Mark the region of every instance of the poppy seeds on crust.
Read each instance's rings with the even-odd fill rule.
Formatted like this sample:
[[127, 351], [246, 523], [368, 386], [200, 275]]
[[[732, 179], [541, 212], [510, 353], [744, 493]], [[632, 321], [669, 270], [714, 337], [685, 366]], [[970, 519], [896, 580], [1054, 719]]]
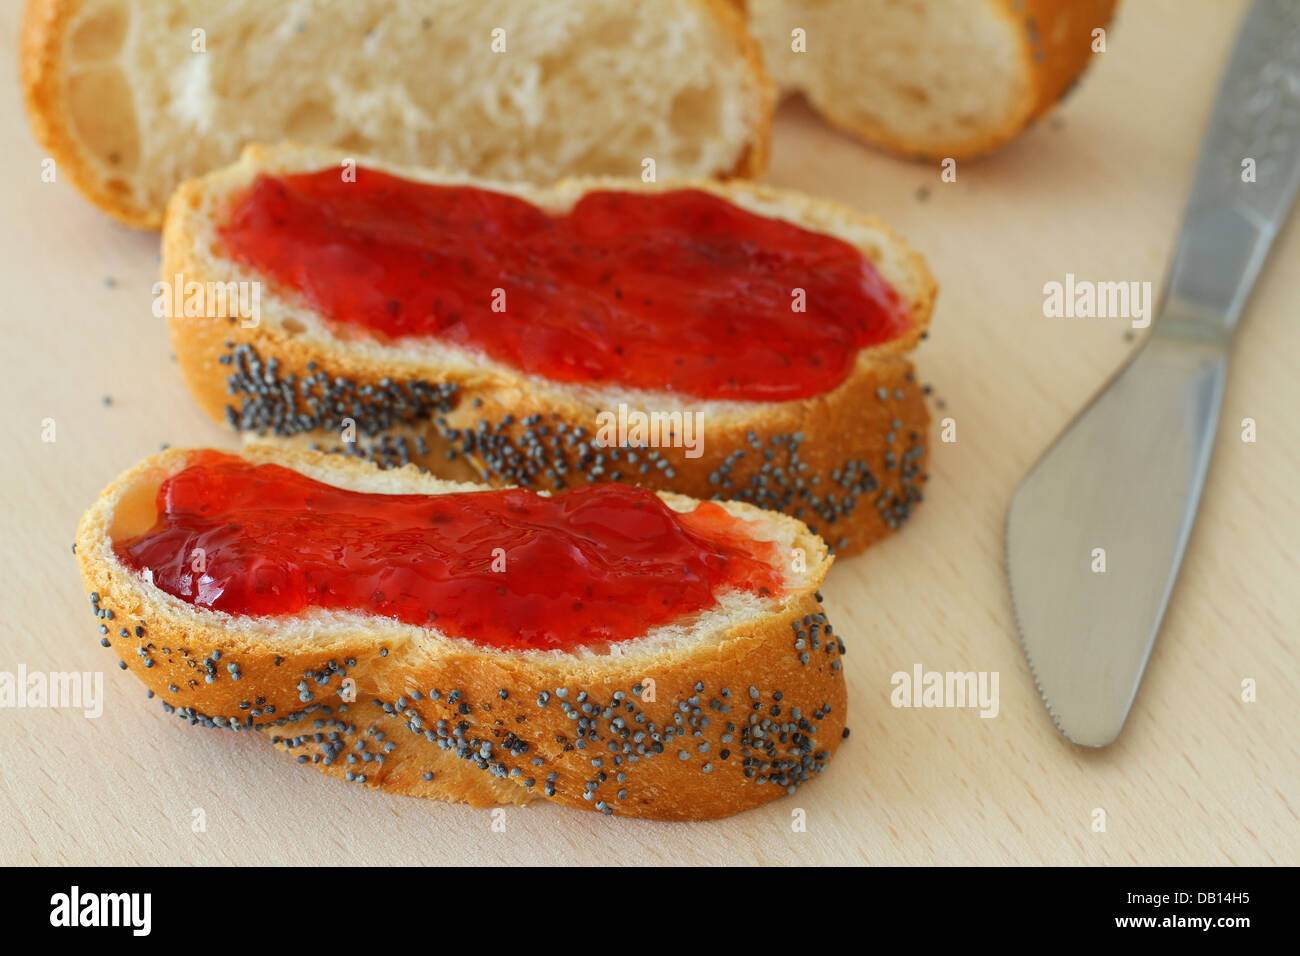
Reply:
[[382, 467], [399, 467], [428, 452], [422, 438], [410, 440], [386, 434], [392, 429], [427, 421], [434, 413], [451, 411], [457, 401], [458, 386], [450, 383], [433, 383], [416, 379], [397, 382], [387, 377], [375, 383], [364, 383], [328, 373], [309, 363], [306, 375], [282, 374], [278, 358], [263, 359], [252, 345], [228, 342], [218, 362], [231, 368], [227, 381], [227, 395], [239, 399], [239, 406], [226, 405], [226, 422], [237, 431], [284, 437], [320, 432], [339, 433], [350, 423], [355, 429], [359, 441], [321, 450], [368, 458]]
[[[775, 785], [790, 793], [825, 769], [831, 754], [817, 745], [818, 725], [832, 710], [824, 701], [808, 717], [787, 702], [791, 692], [748, 685], [744, 694], [756, 707], [746, 720], [710, 722], [706, 709], [733, 695], [727, 686], [708, 691], [704, 680], [684, 681], [679, 696], [662, 695], [658, 704], [641, 702], [636, 684], [595, 698], [596, 689], [529, 689], [521, 696], [489, 690], [489, 700], [472, 702], [464, 690], [413, 692], [390, 701], [374, 696], [369, 702], [387, 717], [401, 722], [412, 737], [393, 739], [373, 724], [363, 727], [348, 716], [348, 705], [318, 701], [312, 688], [328, 688], [356, 662], [350, 657], [343, 665], [334, 659], [303, 669], [296, 688], [304, 705], [280, 716], [262, 696], [237, 702], [238, 715], [207, 714], [194, 707], [162, 701], [163, 709], [194, 726], [235, 731], [261, 730], [300, 763], [328, 767], [342, 763], [344, 780], [378, 787], [402, 762], [426, 761], [417, 771], [423, 782], [435, 779], [425, 751], [409, 751], [404, 741], [419, 737], [496, 779], [513, 780], [531, 792], [543, 776], [542, 793], [613, 815], [639, 807], [637, 793], [645, 784], [657, 795], [664, 785], [660, 774], [642, 778], [638, 769], [669, 753], [701, 775], [734, 774], [748, 786]], [[120, 639], [135, 639], [137, 653], [149, 668], [154, 653], [215, 680], [240, 673], [239, 655], [157, 648], [145, 639], [148, 628], [143, 623], [117, 631]], [[556, 736], [551, 729], [532, 732], [528, 718], [543, 698], [549, 703], [553, 695], [560, 699], [568, 730]], [[819, 611], [791, 624], [795, 629], [820, 629], [828, 653], [841, 653], [843, 646]], [[98, 620], [110, 609], [95, 592], [91, 608]], [[713, 761], [695, 760], [690, 748], [702, 756], [717, 754]], [[564, 700], [572, 694], [579, 707]], [[293, 667], [292, 658], [276, 659]], [[511, 716], [513, 730], [504, 729]]]
[[[254, 346], [228, 341], [219, 361], [230, 368], [226, 393], [239, 403], [225, 406], [226, 421], [237, 431], [280, 437], [339, 433], [351, 422], [356, 440], [311, 446], [314, 450], [361, 458], [386, 469], [414, 463], [423, 469], [431, 453], [427, 438], [417, 432], [426, 427], [443, 442], [446, 459], [465, 458], [486, 482], [560, 491], [580, 482], [621, 481], [670, 489], [677, 476], [672, 456], [683, 450], [600, 445], [591, 430], [563, 421], [558, 414], [503, 415], [494, 421], [482, 417], [475, 424], [456, 427], [447, 420], [463, 399], [459, 385], [417, 379], [368, 383], [332, 374], [309, 362], [305, 375], [283, 373], [278, 358], [263, 359]], [[849, 457], [826, 473], [812, 473], [799, 452], [806, 439], [801, 431], [770, 435], [765, 442], [751, 430], [707, 477], [714, 500], [734, 499], [794, 516], [824, 537], [834, 550], [850, 546], [848, 536], [834, 534], [835, 526], [868, 502], [888, 529], [898, 530], [923, 498], [925, 446], [918, 431], [903, 432], [902, 419], [893, 414], [881, 459], [870, 464], [861, 457]], [[906, 392], [880, 386], [875, 397], [883, 404], [904, 401]], [[481, 408], [483, 399], [475, 395], [470, 407]], [[757, 463], [744, 474], [746, 461]]]
[[[817, 743], [820, 722], [831, 710], [826, 701], [802, 700], [812, 717], [805, 717], [786, 700], [801, 697], [796, 691], [745, 683], [743, 692], [706, 684], [692, 675], [669, 695], [661, 682], [659, 703], [643, 702], [639, 683], [616, 690], [604, 686], [559, 688], [521, 687], [513, 694], [496, 685], [469, 700], [460, 688], [441, 695], [436, 689], [372, 703], [414, 736], [439, 747], [484, 772], [532, 790], [543, 776], [546, 796], [582, 801], [606, 814], [635, 813], [646, 801], [646, 783], [655, 795], [664, 786], [661, 774], [643, 778], [639, 771], [661, 756], [677, 754], [681, 772], [737, 777], [756, 785], [774, 784], [791, 792], [825, 769], [831, 752]], [[345, 779], [378, 787], [397, 767], [421, 757], [400, 738], [373, 744], [345, 717], [349, 707], [317, 689], [328, 688], [357, 661], [314, 663], [304, 671], [294, 655], [274, 657], [274, 667], [286, 665], [303, 679], [289, 682], [297, 690], [297, 705], [277, 709], [252, 693], [230, 705], [235, 714], [210, 714], [182, 703], [185, 694], [211, 684], [250, 683], [243, 670], [255, 673], [238, 650], [214, 648], [158, 648], [149, 642], [149, 628], [122, 610], [122, 620], [112, 631], [103, 623], [119, 616], [97, 590], [88, 597], [104, 647], [126, 639], [145, 669], [163, 663], [194, 676], [165, 685], [174, 699], [161, 701], [166, 712], [201, 727], [239, 731], [260, 730], [306, 765], [349, 765]], [[791, 623], [798, 640], [833, 657], [845, 649], [820, 612]], [[769, 447], [797, 447], [803, 436], [791, 435], [785, 444], [775, 435]], [[546, 732], [534, 731], [528, 715], [549, 719]], [[838, 671], [838, 662], [817, 654], [816, 666]], [[424, 753], [425, 763], [416, 770], [426, 782], [435, 778]], [[733, 699], [747, 697], [761, 709], [751, 713]], [[287, 734], [273, 731], [305, 722], [315, 725], [309, 732], [297, 725]], [[539, 419], [517, 423], [540, 435]], [[561, 716], [568, 728], [557, 738], [552, 729]], [[390, 652], [385, 646], [367, 663], [374, 666]], [[733, 704], [743, 715], [723, 720]], [[556, 428], [550, 434], [571, 435], [579, 430]], [[856, 481], [862, 470], [845, 466]], [[116, 654], [131, 657], [119, 644]], [[503, 723], [517, 721], [508, 732]]]

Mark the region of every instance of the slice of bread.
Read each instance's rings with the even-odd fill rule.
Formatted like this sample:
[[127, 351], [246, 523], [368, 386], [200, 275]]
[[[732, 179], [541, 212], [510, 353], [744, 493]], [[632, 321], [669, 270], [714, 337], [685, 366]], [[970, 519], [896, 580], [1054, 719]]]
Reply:
[[1107, 28], [1117, 0], [745, 0], [751, 29], [760, 41], [768, 69], [781, 89], [803, 91], [814, 107], [836, 125], [867, 142], [909, 157], [937, 160], [971, 158], [1001, 147], [1052, 105], [1070, 88], [1093, 58], [1094, 29]]
[[[551, 489], [581, 481], [628, 481], [702, 498], [734, 498], [791, 514], [806, 522], [841, 553], [862, 548], [901, 525], [921, 498], [929, 412], [907, 355], [926, 331], [937, 288], [922, 259], [882, 224], [847, 207], [761, 186], [742, 183], [643, 184], [638, 180], [569, 180], [549, 189], [501, 185], [359, 159], [360, 165], [428, 183], [470, 183], [520, 196], [553, 213], [567, 211], [580, 196], [595, 188], [655, 191], [691, 184], [751, 211], [835, 236], [856, 246], [897, 293], [911, 321], [901, 337], [860, 351], [847, 380], [814, 397], [780, 402], [698, 400], [674, 392], [558, 383], [502, 365], [477, 352], [431, 339], [382, 344], [372, 339], [342, 338], [292, 291], [278, 290], [263, 277], [224, 257], [216, 231], [231, 204], [259, 174], [338, 168], [342, 153], [292, 146], [269, 149], [250, 147], [238, 164], [181, 186], [170, 205], [163, 240], [163, 282], [261, 282], [260, 321], [251, 328], [220, 302], [202, 316], [171, 309], [169, 320], [174, 350], [190, 388], [208, 413], [245, 433], [364, 455], [385, 464], [416, 464], [447, 476], [450, 459], [469, 459], [479, 480]], [[705, 428], [699, 458], [676, 446], [634, 451], [594, 446], [599, 414], [621, 406], [650, 413], [699, 412]]]
[[[839, 660], [845, 649], [822, 614], [817, 590], [832, 561], [822, 541], [791, 518], [735, 502], [721, 505], [750, 523], [753, 538], [773, 542], [782, 563], [784, 594], [761, 596], [732, 589], [715, 592], [717, 604], [602, 651], [506, 651], [373, 615], [315, 609], [286, 616], [248, 617], [197, 607], [154, 587], [147, 575], [121, 565], [113, 547], [154, 527], [160, 482], [185, 468], [192, 452], [173, 449], [145, 459], [109, 485], [81, 520], [75, 550], [102, 639], [168, 708], [195, 725], [262, 732], [293, 757], [337, 777], [400, 793], [482, 805], [525, 802], [545, 796], [561, 804], [622, 815], [666, 819], [703, 819], [731, 814], [776, 798], [824, 769], [845, 733], [846, 691]], [[386, 471], [364, 462], [316, 453], [247, 449], [242, 456], [251, 462], [278, 464], [330, 485], [366, 493], [434, 495], [483, 489], [436, 479], [411, 467]], [[681, 495], [661, 494], [668, 507], [685, 513], [699, 504]]]
[[610, 0], [550, 0], [544, 4], [499, 0], [325, 0], [277, 4], [258, 0], [30, 0], [22, 33], [21, 66], [26, 100], [36, 136], [70, 182], [110, 215], [133, 226], [158, 228], [169, 195], [179, 182], [232, 162], [247, 141], [297, 139], [390, 158], [524, 181], [550, 182], [564, 174], [640, 175], [644, 158], [653, 158], [660, 178], [755, 174], [764, 166], [773, 94], [741, 15], [726, 0], [659, 0], [652, 4]]

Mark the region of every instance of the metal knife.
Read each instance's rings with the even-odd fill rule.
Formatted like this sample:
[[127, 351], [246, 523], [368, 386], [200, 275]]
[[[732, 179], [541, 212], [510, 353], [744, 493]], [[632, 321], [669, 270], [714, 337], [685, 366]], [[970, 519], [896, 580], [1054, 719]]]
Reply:
[[[1074, 743], [1098, 747], [1113, 743], [1125, 723], [1167, 606], [1196, 513], [1215, 437], [1233, 332], [1274, 237], [1292, 205], [1300, 178], [1300, 1], [1256, 0], [1246, 15], [1212, 113], [1157, 317], [1146, 344], [1068, 426], [1025, 478], [1012, 499], [1006, 525], [1007, 568], [1018, 627], [1040, 693], [1060, 731]], [[1094, 549], [1104, 549], [1104, 572], [1098, 571]]]

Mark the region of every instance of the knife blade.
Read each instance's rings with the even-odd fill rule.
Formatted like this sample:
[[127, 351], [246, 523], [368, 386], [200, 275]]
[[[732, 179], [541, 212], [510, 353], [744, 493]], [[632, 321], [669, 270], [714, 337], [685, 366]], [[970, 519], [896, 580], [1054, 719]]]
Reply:
[[1059, 730], [1074, 743], [1101, 748], [1115, 741], [1125, 724], [1161, 624], [1194, 521], [1212, 451], [1224, 389], [1232, 335], [1274, 237], [1292, 205], [1300, 179], [1300, 4], [1291, 0], [1255, 0], [1244, 19], [1209, 121], [1157, 316], [1146, 343], [1077, 416], [1030, 471], [1012, 498], [1005, 527], [1007, 570], [1018, 629], [1038, 689]]

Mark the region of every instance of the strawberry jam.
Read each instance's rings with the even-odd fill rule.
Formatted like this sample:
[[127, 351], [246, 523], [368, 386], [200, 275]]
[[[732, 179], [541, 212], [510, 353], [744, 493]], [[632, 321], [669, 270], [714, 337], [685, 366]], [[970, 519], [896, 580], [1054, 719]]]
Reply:
[[236, 202], [218, 231], [227, 255], [292, 291], [333, 322], [336, 333], [392, 341], [432, 338], [469, 348], [523, 372], [565, 383], [608, 383], [714, 399], [775, 401], [803, 398], [830, 390], [847, 378], [859, 350], [898, 337], [909, 323], [895, 293], [853, 245], [782, 221], [755, 215], [701, 190], [677, 190], [657, 194], [607, 191], [588, 193], [564, 216], [552, 216], [520, 198], [477, 188], [421, 184], [362, 168], [347, 182], [338, 169], [258, 179]]
[[194, 605], [239, 615], [285, 615], [314, 608], [381, 615], [499, 648], [517, 650], [594, 648], [643, 635], [650, 628], [714, 606], [718, 589], [731, 587], [762, 595], [778, 593], [782, 574], [773, 564], [775, 546], [749, 537], [746, 523], [707, 501], [688, 514], [675, 513], [647, 490], [615, 484], [585, 486], [552, 498], [517, 489], [438, 495], [369, 494], [336, 488], [274, 464], [255, 464], [216, 451], [195, 452], [184, 469], [162, 482], [157, 495], [157, 522], [145, 535], [115, 545], [119, 560], [134, 571], [150, 571], [156, 587]]

